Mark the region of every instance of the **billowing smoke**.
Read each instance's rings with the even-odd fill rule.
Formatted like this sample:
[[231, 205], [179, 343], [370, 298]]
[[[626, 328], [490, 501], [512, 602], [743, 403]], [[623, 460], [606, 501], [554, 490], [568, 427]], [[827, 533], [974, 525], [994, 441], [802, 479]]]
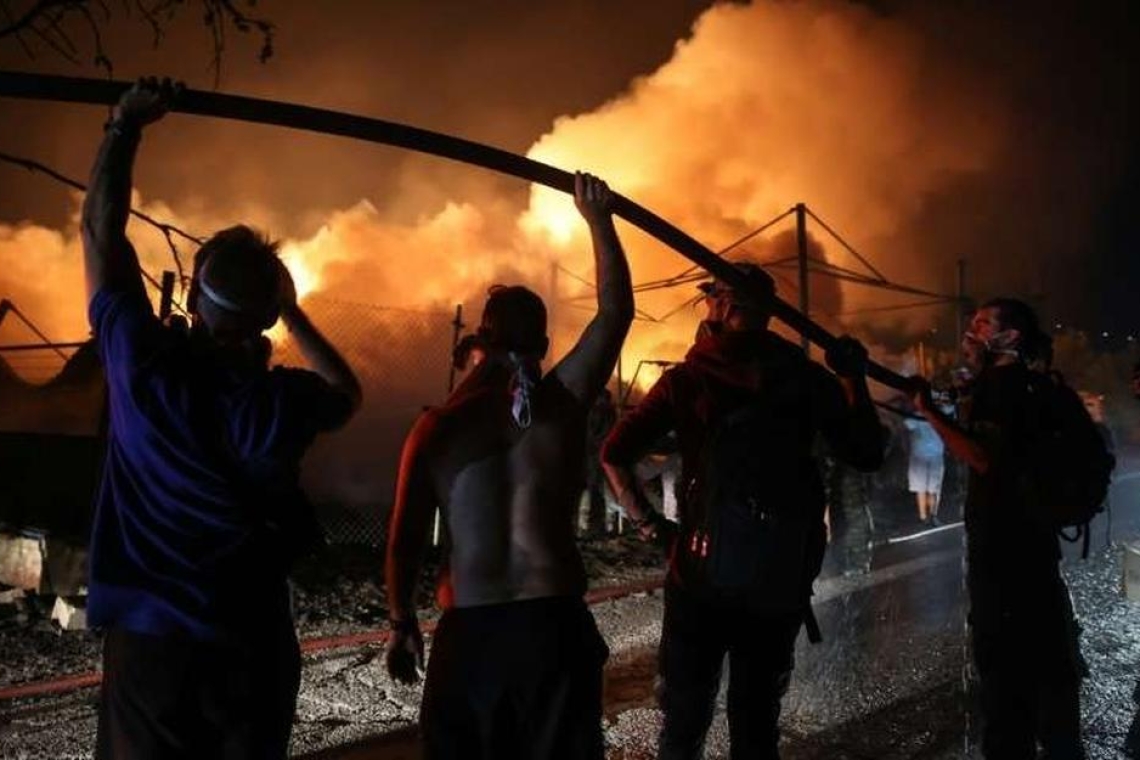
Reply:
[[[727, 245], [802, 201], [891, 277], [941, 293], [951, 289], [953, 255], [962, 233], [938, 214], [954, 222], [969, 216], [953, 198], [960, 188], [984, 186], [1011, 144], [1012, 118], [997, 86], [981, 86], [922, 25], [838, 0], [715, 5], [699, 17], [689, 38], [677, 43], [672, 58], [599, 107], [558, 118], [528, 154], [563, 168], [595, 171], [619, 191], [678, 225], [714, 250]], [[203, 160], [228, 176], [249, 177], [251, 191], [234, 214], [269, 231], [286, 230], [282, 249], [317, 320], [370, 382], [364, 418], [318, 453], [327, 492], [351, 501], [383, 501], [396, 446], [414, 412], [446, 394], [454, 306], [461, 303], [469, 330], [490, 283], [523, 281], [547, 297], [552, 315], [553, 359], [569, 347], [593, 310], [590, 240], [568, 197], [535, 187], [525, 209], [495, 183], [445, 182], [442, 171], [416, 177], [398, 173], [373, 179], [383, 198], [362, 199], [332, 212], [324, 197], [312, 197], [312, 209], [268, 210], [247, 199], [280, 179], [259, 166], [255, 148], [229, 168], [209, 150]], [[26, 225], [0, 226], [0, 289], [55, 338], [70, 339], [86, 334], [75, 218], [64, 231]], [[646, 384], [660, 370], [644, 361], [680, 359], [702, 313], [691, 285], [638, 294], [639, 318], [623, 353], [622, 375]], [[859, 330], [862, 320], [876, 320], [875, 344], [888, 344], [885, 334], [914, 336], [930, 328], [939, 312], [929, 309], [856, 316], [865, 307], [890, 301], [878, 292], [814, 276], [811, 308], [830, 328]], [[625, 225], [619, 225], [637, 283], [660, 280], [688, 269], [689, 262]], [[771, 263], [795, 255], [791, 218], [729, 254]], [[190, 201], [172, 209], [147, 201], [145, 209], [201, 235], [233, 223]], [[131, 233], [152, 273], [171, 266], [166, 244], [156, 232], [133, 222]], [[814, 221], [810, 224], [812, 256], [854, 270], [862, 266]], [[782, 296], [796, 302], [794, 269], [776, 269]], [[352, 172], [353, 165], [342, 152], [335, 172]]]

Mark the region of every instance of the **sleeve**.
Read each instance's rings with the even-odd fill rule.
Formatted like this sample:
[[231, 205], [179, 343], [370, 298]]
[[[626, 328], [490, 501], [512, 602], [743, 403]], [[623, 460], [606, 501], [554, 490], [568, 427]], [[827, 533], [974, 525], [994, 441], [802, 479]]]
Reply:
[[605, 464], [630, 467], [639, 460], [653, 443], [675, 427], [674, 403], [676, 374], [677, 370], [670, 370], [659, 380], [636, 408], [620, 418], [613, 427], [602, 446], [601, 457]]
[[884, 455], [886, 437], [874, 406], [870, 401], [849, 404], [845, 392], [836, 377], [819, 365], [812, 363], [809, 367], [813, 406], [815, 411], [818, 428], [834, 454], [845, 463], [861, 471], [872, 471], [881, 466]]
[[295, 426], [299, 435], [307, 437], [338, 428], [345, 424], [353, 413], [353, 402], [346, 394], [339, 391], [314, 372], [302, 369], [277, 367], [274, 371], [280, 373], [284, 387], [285, 398], [284, 403], [290, 417], [295, 420]]
[[103, 363], [109, 379], [118, 371], [135, 369], [154, 351], [160, 338], [162, 327], [145, 295], [139, 292], [113, 290], [103, 287], [92, 297], [88, 309], [88, 318], [94, 334], [99, 355]]

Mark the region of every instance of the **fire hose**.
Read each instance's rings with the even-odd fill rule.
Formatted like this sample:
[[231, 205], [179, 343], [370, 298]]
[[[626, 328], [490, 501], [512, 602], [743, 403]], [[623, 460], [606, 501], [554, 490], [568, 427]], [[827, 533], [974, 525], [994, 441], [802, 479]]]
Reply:
[[[40, 697], [98, 686], [102, 679], [102, 672], [92, 672], [68, 675], [50, 679], [0, 687], [0, 702], [24, 698]], [[299, 646], [303, 653], [313, 653], [336, 649], [386, 643], [389, 634], [386, 628], [333, 636], [302, 639]], [[598, 588], [586, 593], [586, 604], [593, 605], [641, 593], [652, 592], [663, 587], [663, 579], [658, 578], [628, 584]], [[421, 632], [430, 636], [435, 630], [435, 621], [425, 621], [421, 626]]]
[[[291, 128], [393, 146], [466, 163], [546, 186], [567, 193], [574, 193], [574, 174], [492, 146], [399, 123], [297, 104], [198, 90], [184, 90], [171, 110], [176, 112]], [[739, 291], [769, 302], [772, 315], [825, 351], [834, 347], [837, 337], [786, 302], [763, 291], [735, 266], [672, 224], [620, 194], [615, 194], [613, 212]], [[127, 82], [5, 71], [0, 71], [0, 96], [16, 98], [112, 106], [132, 84]], [[867, 376], [894, 389], [906, 391], [911, 387], [906, 378], [876, 362], [868, 362]]]

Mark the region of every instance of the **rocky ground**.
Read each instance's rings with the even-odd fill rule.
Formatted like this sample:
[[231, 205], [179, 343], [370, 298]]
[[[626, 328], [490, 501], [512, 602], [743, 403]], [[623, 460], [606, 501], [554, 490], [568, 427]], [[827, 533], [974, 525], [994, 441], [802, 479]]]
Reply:
[[[363, 547], [334, 547], [302, 562], [294, 576], [295, 605], [298, 631], [302, 639], [314, 639], [380, 629], [388, 617], [382, 578], [383, 555], [379, 549]], [[49, 618], [55, 597], [27, 594], [11, 603], [0, 605], [0, 688], [96, 670], [100, 661], [100, 638], [90, 631], [64, 631]], [[583, 554], [592, 586], [613, 586], [660, 574], [660, 553], [627, 536], [581, 542]], [[431, 608], [431, 582], [438, 563], [431, 559], [425, 569], [420, 602], [423, 607]]]
[[[897, 509], [890, 521], [879, 520], [874, 551], [846, 553], [869, 560], [864, 568], [830, 566], [816, 588], [815, 606], [826, 640], [820, 647], [798, 642], [796, 674], [783, 711], [784, 757], [788, 760], [929, 758], [975, 758], [977, 715], [970, 699], [961, 579], [962, 533], [954, 526], [904, 542], [887, 542], [921, 527]], [[383, 672], [376, 635], [386, 617], [379, 550], [343, 547], [303, 563], [296, 575], [297, 618], [301, 637], [315, 646], [307, 651], [294, 731], [293, 756], [313, 760], [393, 760], [420, 757], [414, 728], [420, 689], [392, 684]], [[1121, 595], [1123, 544], [1140, 537], [1140, 509], [1129, 506], [1093, 527], [1098, 540], [1088, 561], [1069, 556], [1064, 567], [1084, 629], [1082, 638], [1091, 673], [1083, 692], [1083, 710], [1090, 760], [1121, 759], [1130, 734], [1140, 739], [1133, 696], [1140, 659], [1140, 605]], [[606, 732], [609, 760], [638, 760], [652, 758], [661, 717], [654, 706], [655, 647], [660, 631], [661, 595], [652, 591], [599, 602], [591, 607], [612, 652], [606, 674]], [[84, 631], [61, 631], [48, 620], [49, 599], [32, 596], [0, 609], [0, 688], [95, 671], [99, 658], [99, 638]], [[93, 741], [97, 690], [87, 687], [36, 698], [0, 699], [0, 759], [88, 758]], [[661, 576], [659, 552], [626, 536], [582, 542], [592, 589], [642, 583]], [[707, 757], [727, 757], [723, 694], [711, 733]], [[431, 604], [426, 583], [422, 603]]]

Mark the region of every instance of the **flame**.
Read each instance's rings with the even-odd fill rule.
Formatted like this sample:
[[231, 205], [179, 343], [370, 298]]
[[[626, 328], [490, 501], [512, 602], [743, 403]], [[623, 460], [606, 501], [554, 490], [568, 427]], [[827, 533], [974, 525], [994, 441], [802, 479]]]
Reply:
[[581, 218], [570, 195], [542, 186], [535, 186], [532, 190], [530, 207], [520, 220], [520, 226], [527, 234], [539, 237], [559, 247], [567, 247], [581, 224]]
[[321, 277], [311, 256], [306, 256], [299, 245], [289, 241], [283, 245], [280, 253], [280, 257], [292, 276], [297, 296], [299, 302], [304, 300], [306, 296], [317, 291], [321, 284]]

